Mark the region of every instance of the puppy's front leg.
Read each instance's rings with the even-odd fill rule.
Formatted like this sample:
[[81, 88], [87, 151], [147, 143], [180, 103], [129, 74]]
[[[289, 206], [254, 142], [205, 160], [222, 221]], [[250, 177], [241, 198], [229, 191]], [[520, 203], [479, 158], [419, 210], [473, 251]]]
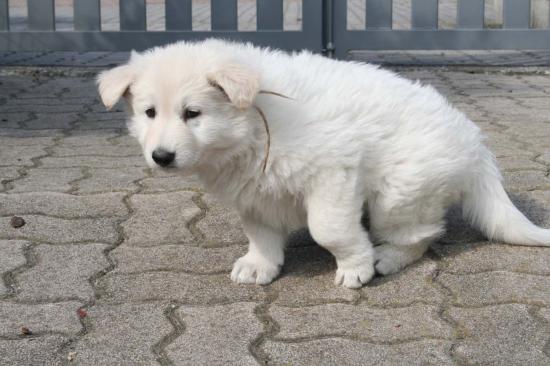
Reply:
[[328, 250], [335, 256], [337, 263], [337, 270], [335, 278], [335, 284], [351, 288], [358, 288], [369, 281], [374, 274], [374, 250], [367, 233], [361, 224], [362, 210], [364, 199], [362, 191], [358, 185], [356, 173], [348, 171], [337, 171], [320, 178], [314, 183], [307, 199], [308, 224], [311, 235], [317, 243]]
[[249, 250], [247, 254], [237, 260], [234, 265], [231, 275], [231, 279], [235, 282], [240, 283], [254, 283], [264, 285], [271, 283], [279, 273], [284, 261], [284, 246], [286, 238], [286, 234], [281, 230], [277, 230], [249, 217], [242, 217], [243, 228], [249, 240]]

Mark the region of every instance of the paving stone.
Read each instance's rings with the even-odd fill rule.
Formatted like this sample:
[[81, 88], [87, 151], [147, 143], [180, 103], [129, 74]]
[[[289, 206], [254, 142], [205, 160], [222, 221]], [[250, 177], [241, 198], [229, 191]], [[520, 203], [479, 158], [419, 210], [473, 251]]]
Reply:
[[517, 101], [527, 108], [538, 111], [546, 111], [550, 110], [550, 107], [548, 101], [548, 96], [546, 95], [541, 95], [541, 97], [537, 98], [528, 98], [524, 97], [520, 98], [516, 98]]
[[451, 342], [436, 340], [426, 340], [409, 342], [400, 344], [386, 345], [366, 343], [353, 340], [338, 338], [327, 338], [323, 339], [291, 343], [283, 343], [267, 341], [262, 349], [268, 354], [268, 365], [278, 365], [282, 366], [293, 365], [314, 365], [323, 366], [335, 365], [347, 366], [368, 364], [375, 365], [451, 365], [455, 364], [448, 354], [451, 348]]
[[11, 165], [16, 166], [32, 166], [33, 164], [32, 159], [47, 155], [43, 147], [39, 146], [4, 146], [0, 145], [0, 155], [2, 158], [0, 165], [7, 166]]
[[198, 191], [202, 190], [200, 181], [196, 177], [170, 176], [168, 177], [153, 177], [147, 178], [141, 181], [141, 185], [143, 188], [142, 193], [154, 193], [174, 191], [185, 190], [191, 190]]
[[[4, 136], [0, 136], [0, 145], [4, 147], [11, 146], [21, 147], [22, 146], [32, 146], [34, 147], [39, 146], [46, 147], [53, 146], [55, 139], [59, 138], [63, 135], [57, 136], [32, 136], [22, 137]], [[0, 129], [0, 135], [8, 130], [9, 129]], [[11, 131], [15, 131], [20, 132], [26, 130], [16, 129], [11, 129]], [[45, 132], [43, 131], [26, 131], [29, 132]], [[13, 133], [11, 134], [15, 135], [18, 133]], [[45, 130], [48, 132], [52, 130]]]
[[546, 176], [546, 172], [538, 171], [518, 171], [514, 172], [505, 172], [503, 173], [505, 189], [514, 192], [520, 191], [539, 190], [550, 189], [550, 178]]
[[300, 306], [305, 305], [320, 304], [328, 302], [350, 302], [359, 300], [359, 292], [357, 291], [334, 285], [334, 277], [336, 269], [335, 261], [333, 257], [330, 253], [316, 245], [315, 246], [287, 248], [285, 255], [285, 262], [280, 277], [276, 279], [270, 287], [273, 288], [278, 295], [275, 301], [276, 304], [288, 306]]
[[185, 324], [185, 332], [166, 348], [167, 355], [175, 364], [182, 365], [258, 365], [248, 350], [249, 345], [263, 330], [262, 325], [254, 313], [255, 303], [245, 302], [241, 303], [206, 307], [197, 307], [181, 306], [176, 312]]
[[75, 360], [78, 365], [148, 365], [157, 364], [155, 355], [151, 348], [174, 329], [162, 312], [168, 305], [163, 303], [152, 303], [150, 304], [127, 304], [114, 306], [106, 305], [96, 305], [87, 309], [86, 321], [89, 325], [89, 331], [76, 342], [68, 351], [76, 352]]
[[412, 340], [424, 337], [444, 339], [451, 337], [452, 329], [438, 317], [437, 307], [426, 305], [414, 305], [403, 308], [370, 308], [363, 304], [358, 305], [336, 304], [327, 304], [297, 308], [291, 308], [276, 306], [270, 307], [270, 314], [280, 327], [275, 339], [291, 339], [309, 337], [319, 337], [343, 335], [367, 340], [373, 342], [390, 342]]
[[24, 250], [28, 244], [27, 242], [23, 241], [18, 241], [0, 240], [0, 295], [5, 295], [8, 291], [3, 280], [1, 280], [1, 276], [5, 273], [13, 270], [20, 266], [24, 265], [26, 263], [26, 259], [24, 255]]
[[438, 269], [436, 262], [427, 258], [425, 258], [420, 261], [391, 276], [375, 278], [364, 287], [361, 291], [366, 304], [384, 307], [406, 306], [416, 302], [420, 302], [434, 305], [441, 304], [444, 300], [444, 295], [434, 282], [434, 278], [437, 274]]
[[117, 265], [111, 273], [135, 273], [147, 271], [176, 271], [191, 272], [203, 274], [225, 272], [229, 273], [231, 271], [233, 264], [238, 258], [246, 253], [247, 249], [245, 246], [233, 246], [221, 248], [207, 248], [176, 245], [166, 245], [150, 247], [130, 247], [122, 245], [112, 251], [110, 255], [115, 261]]
[[31, 337], [20, 339], [0, 339], [0, 364], [5, 365], [47, 365], [49, 366], [64, 365], [66, 358], [57, 353], [68, 340], [68, 338], [58, 335], [48, 335], [40, 337]]
[[438, 279], [454, 296], [454, 304], [461, 306], [479, 306], [490, 305], [513, 302], [517, 302], [531, 304], [546, 305], [550, 304], [550, 299], [547, 297], [550, 292], [550, 277], [520, 273], [495, 271], [471, 274], [461, 274], [441, 273]]
[[58, 129], [26, 130], [28, 129], [0, 129], [0, 142], [2, 142], [2, 146], [4, 146], [4, 141], [11, 141], [10, 146], [22, 146], [21, 142], [25, 143], [26, 146], [33, 146], [35, 141], [51, 141], [54, 139], [59, 139], [64, 137], [64, 130]]
[[529, 314], [527, 306], [520, 304], [507, 304], [474, 309], [452, 308], [447, 311], [448, 315], [456, 321], [465, 337], [453, 349], [453, 353], [460, 358], [466, 360], [471, 364], [496, 365], [547, 365], [549, 360], [543, 351], [546, 343], [550, 337], [550, 328], [537, 324]]
[[436, 244], [431, 247], [441, 257], [441, 261], [445, 268], [446, 273], [460, 274], [462, 273], [467, 274], [494, 271], [508, 271], [526, 273], [541, 275], [550, 275], [550, 268], [547, 263], [550, 263], [550, 252], [546, 248], [536, 247], [522, 247], [499, 244], [492, 244], [485, 242], [475, 243], [444, 245]]
[[111, 117], [106, 118], [98, 114], [95, 114], [91, 116], [86, 116], [86, 120], [75, 124], [74, 127], [78, 130], [86, 130], [109, 129], [126, 129], [126, 117], [124, 113], [116, 113], [110, 114], [102, 114]]
[[485, 140], [485, 144], [494, 155], [498, 158], [512, 157], [513, 158], [524, 157], [528, 159], [534, 157], [538, 154], [530, 149], [526, 149], [523, 143], [515, 141], [509, 136], [499, 132], [491, 132], [487, 134], [488, 139]]
[[9, 184], [14, 187], [9, 191], [10, 193], [25, 192], [38, 192], [42, 191], [61, 192], [67, 192], [72, 189], [71, 182], [84, 177], [81, 168], [48, 169], [34, 168], [26, 172], [27, 173], [21, 178]]
[[0, 336], [7, 337], [21, 336], [21, 327], [26, 327], [35, 335], [39, 335], [45, 333], [61, 333], [75, 335], [82, 329], [77, 311], [82, 305], [80, 302], [71, 301], [51, 304], [23, 304], [7, 302], [0, 302], [0, 317], [2, 321], [0, 324]]
[[51, 168], [82, 167], [105, 168], [117, 168], [134, 167], [137, 169], [146, 167], [146, 164], [142, 156], [121, 157], [101, 156], [88, 156], [59, 157], [46, 157], [41, 160], [42, 166]]
[[241, 285], [233, 283], [230, 279], [229, 274], [209, 275], [191, 275], [183, 273], [165, 272], [150, 272], [148, 273], [121, 275], [108, 275], [99, 279], [98, 286], [101, 290], [103, 301], [119, 303], [143, 301], [166, 300], [178, 301], [183, 303], [204, 305], [243, 301], [261, 301], [266, 297], [261, 286], [255, 285]]
[[545, 121], [538, 121], [532, 121], [521, 123], [507, 123], [510, 127], [506, 131], [506, 133], [512, 135], [523, 138], [528, 142], [530, 137], [550, 136], [550, 124]]
[[538, 163], [526, 157], [513, 157], [507, 156], [509, 157], [502, 157], [497, 159], [499, 168], [503, 171], [509, 171], [532, 170], [538, 170], [546, 172], [548, 169], [548, 167], [540, 163]]
[[16, 280], [18, 287], [17, 299], [28, 301], [56, 301], [60, 299], [69, 299], [77, 298], [83, 301], [88, 301], [93, 298], [94, 292], [89, 282], [91, 276], [108, 267], [109, 263], [102, 252], [109, 246], [103, 244], [88, 244], [84, 245], [65, 245], [61, 246], [51, 245], [37, 245], [33, 251], [37, 258], [37, 263], [31, 268], [17, 275]]
[[57, 157], [68, 157], [89, 155], [96, 156], [123, 157], [131, 157], [142, 156], [142, 152], [138, 146], [122, 146], [108, 145], [100, 147], [91, 145], [93, 146], [74, 146], [66, 147], [62, 146], [53, 148], [53, 155]]
[[0, 227], [5, 228], [0, 234], [0, 237], [15, 239], [25, 239], [40, 242], [48, 242], [57, 244], [90, 241], [109, 243], [113, 244], [117, 241], [118, 237], [116, 226], [116, 220], [109, 218], [79, 219], [63, 219], [37, 215], [26, 215], [23, 217], [27, 224], [20, 228], [12, 228], [10, 224], [10, 217], [0, 217]]
[[9, 180], [17, 178], [20, 174], [18, 170], [21, 168], [15, 167], [0, 167], [0, 180], [3, 181]]
[[19, 215], [36, 214], [58, 216], [69, 218], [77, 218], [95, 216], [109, 216], [122, 217], [128, 215], [128, 211], [122, 200], [126, 194], [120, 193], [111, 193], [83, 196], [49, 192], [37, 192], [33, 193], [11, 194], [0, 194], [0, 215]]
[[104, 146], [113, 146], [114, 144], [111, 140], [121, 135], [121, 130], [102, 130], [100, 131], [94, 130], [92, 131], [78, 131], [72, 135], [67, 137], [64, 137], [60, 143], [60, 146], [64, 147], [68, 147], [70, 146], [79, 148], [86, 146], [95, 146], [99, 147]]
[[218, 246], [229, 245], [237, 243], [248, 243], [248, 240], [243, 230], [240, 222], [240, 218], [236, 211], [225, 207], [219, 203], [209, 194], [205, 194], [202, 198], [203, 202], [207, 204], [208, 210], [205, 217], [196, 225], [205, 236], [205, 246]]
[[25, 129], [66, 129], [70, 128], [72, 124], [80, 118], [78, 114], [74, 113], [40, 113], [35, 116], [37, 117], [24, 123]]
[[136, 182], [143, 179], [147, 176], [144, 169], [135, 167], [130, 167], [126, 168], [109, 169], [95, 168], [91, 168], [87, 169], [88, 174], [86, 178], [78, 182], [76, 192], [80, 194], [85, 194], [120, 191], [133, 192], [137, 191], [139, 188]]
[[173, 193], [153, 194], [146, 194], [133, 195], [130, 199], [130, 205], [134, 209], [134, 213], [128, 221], [124, 222], [123, 227], [127, 238], [125, 242], [128, 245], [140, 245], [147, 246], [165, 244], [188, 243], [194, 243], [195, 239], [187, 227], [187, 222], [200, 213], [200, 209], [195, 205], [191, 199], [194, 194], [193, 192], [171, 192]]

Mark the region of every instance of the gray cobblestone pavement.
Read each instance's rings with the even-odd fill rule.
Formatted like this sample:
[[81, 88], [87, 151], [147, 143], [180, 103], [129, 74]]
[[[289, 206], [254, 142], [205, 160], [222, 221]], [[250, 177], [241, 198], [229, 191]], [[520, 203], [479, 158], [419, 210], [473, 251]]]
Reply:
[[[92, 69], [43, 69], [33, 70], [3, 68], [0, 77], [0, 365], [142, 365], [159, 363], [165, 365], [235, 364], [306, 365], [416, 364], [451, 365], [474, 364], [515, 365], [550, 365], [550, 250], [488, 243], [451, 209], [448, 234], [433, 246], [424, 259], [399, 274], [376, 279], [358, 291], [333, 286], [334, 259], [301, 231], [291, 238], [282, 275], [269, 287], [235, 285], [228, 279], [233, 261], [247, 250], [237, 215], [204, 193], [193, 178], [183, 178], [146, 168], [136, 143], [126, 135], [123, 113], [102, 111], [95, 88]], [[483, 128], [504, 172], [505, 186], [519, 207], [538, 224], [550, 227], [550, 75], [542, 71], [422, 68], [398, 70], [404, 75], [433, 85]], [[25, 226], [13, 228], [10, 220], [16, 215], [25, 219]]]

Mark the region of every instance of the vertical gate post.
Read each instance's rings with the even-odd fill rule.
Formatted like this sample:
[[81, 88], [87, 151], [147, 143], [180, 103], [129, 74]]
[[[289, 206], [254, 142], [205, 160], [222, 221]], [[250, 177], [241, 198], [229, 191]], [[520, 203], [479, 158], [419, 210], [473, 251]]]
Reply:
[[323, 52], [327, 57], [332, 58], [334, 57], [335, 48], [333, 36], [333, 23], [334, 19], [333, 8], [333, 0], [323, 0], [322, 10], [323, 20]]

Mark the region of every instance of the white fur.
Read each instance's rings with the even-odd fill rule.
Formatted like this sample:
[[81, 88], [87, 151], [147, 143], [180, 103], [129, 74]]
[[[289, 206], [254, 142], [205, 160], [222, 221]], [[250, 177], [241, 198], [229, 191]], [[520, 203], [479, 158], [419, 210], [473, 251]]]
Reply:
[[[175, 167], [184, 173], [197, 173], [207, 189], [240, 213], [245, 231], [250, 240], [249, 252], [236, 262], [231, 277], [235, 282], [268, 284], [277, 276], [283, 263], [285, 239], [290, 231], [307, 226], [315, 240], [335, 256], [338, 267], [335, 282], [351, 288], [359, 287], [370, 280], [376, 270], [383, 274], [393, 273], [421, 257], [432, 241], [444, 233], [444, 214], [449, 205], [463, 201], [465, 215], [490, 238], [526, 245], [550, 245], [550, 231], [535, 227], [514, 207], [503, 190], [493, 156], [483, 145], [480, 130], [463, 114], [455, 109], [432, 87], [414, 83], [372, 65], [332, 60], [306, 52], [294, 54], [215, 40], [197, 43], [179, 43], [134, 55], [128, 64], [103, 73], [98, 78], [100, 93], [108, 107], [126, 92], [131, 108], [130, 131], [141, 143], [147, 162], [153, 167], [152, 151], [161, 148], [176, 153]], [[261, 115], [255, 107], [263, 111], [268, 122], [271, 140], [266, 169], [262, 169], [266, 154], [267, 135]], [[371, 224], [369, 235], [359, 222], [366, 202]], [[182, 114], [185, 107], [202, 111], [200, 116], [184, 122]], [[152, 120], [143, 111], [154, 106], [158, 115]], [[260, 91], [281, 93], [290, 99]], [[373, 249], [372, 241], [382, 244]]]

